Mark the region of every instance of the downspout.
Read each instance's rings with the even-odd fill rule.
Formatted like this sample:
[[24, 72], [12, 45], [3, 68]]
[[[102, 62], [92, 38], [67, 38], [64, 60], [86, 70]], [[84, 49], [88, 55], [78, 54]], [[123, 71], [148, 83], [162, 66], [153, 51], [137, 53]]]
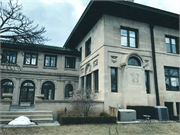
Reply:
[[158, 86], [157, 73], [156, 59], [155, 48], [154, 39], [154, 35], [153, 31], [154, 25], [151, 25], [150, 23], [150, 28], [151, 42], [152, 56], [153, 62], [152, 60], [153, 64], [154, 78], [155, 89], [156, 97], [156, 105], [159, 106], [160, 105], [159, 94]]

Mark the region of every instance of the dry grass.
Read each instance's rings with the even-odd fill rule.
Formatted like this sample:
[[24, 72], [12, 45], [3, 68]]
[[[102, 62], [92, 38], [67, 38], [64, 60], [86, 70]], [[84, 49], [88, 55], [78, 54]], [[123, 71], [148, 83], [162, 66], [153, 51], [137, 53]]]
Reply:
[[172, 122], [163, 122], [165, 123], [161, 123], [135, 124], [96, 124], [76, 125], [69, 125], [49, 127], [22, 127], [2, 128], [1, 131], [0, 135], [4, 134], [8, 134], [10, 135], [19, 134], [17, 135], [23, 134], [40, 135], [38, 134], [49, 135], [77, 135], [103, 135], [118, 135], [116, 134], [123, 135], [137, 135], [141, 134], [141, 135], [145, 134], [156, 135], [160, 134], [165, 135], [165, 134], [169, 135], [173, 135], [180, 134], [180, 123]]

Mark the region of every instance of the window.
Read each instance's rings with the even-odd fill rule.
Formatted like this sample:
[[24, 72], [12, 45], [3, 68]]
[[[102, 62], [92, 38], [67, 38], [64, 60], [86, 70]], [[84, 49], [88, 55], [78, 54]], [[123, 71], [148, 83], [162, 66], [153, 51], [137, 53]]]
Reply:
[[84, 88], [84, 77], [81, 77], [81, 87]]
[[177, 38], [171, 37], [166, 37], [165, 40], [166, 43], [166, 47], [167, 53], [171, 53], [178, 54], [178, 47], [177, 42]]
[[146, 90], [147, 94], [150, 94], [149, 81], [149, 71], [145, 71], [145, 80]]
[[91, 89], [91, 74], [88, 74], [86, 77], [86, 89]]
[[37, 54], [32, 54], [26, 53], [24, 57], [24, 64], [27, 65], [37, 65]]
[[111, 92], [117, 92], [117, 68], [111, 68]]
[[179, 106], [180, 106], [179, 102], [176, 102], [176, 105], [177, 115], [179, 115]]
[[56, 56], [46, 55], [45, 56], [45, 62], [44, 66], [51, 67], [56, 67]]
[[82, 46], [80, 49], [80, 62], [82, 59]]
[[46, 82], [42, 85], [42, 89], [41, 94], [44, 94], [44, 98], [42, 99], [49, 100], [54, 100], [54, 97], [55, 87], [54, 83], [50, 82]]
[[141, 64], [140, 60], [136, 57], [131, 57], [130, 59], [129, 57], [128, 64], [128, 65], [137, 66], [141, 66]]
[[86, 58], [90, 53], [91, 55], [91, 37], [90, 40], [89, 38], [87, 42], [86, 40], [85, 46]]
[[3, 51], [2, 59], [2, 63], [11, 63], [15, 64], [16, 62], [17, 56], [17, 52], [13, 51], [5, 51], [7, 50]]
[[179, 69], [177, 68], [165, 67], [164, 70], [165, 74], [165, 78], [166, 90], [171, 91], [179, 91]]
[[98, 71], [97, 69], [94, 73], [94, 81], [95, 93], [98, 93], [98, 88], [99, 90], [98, 85], [98, 81], [99, 83], [98, 76]]
[[69, 92], [73, 91], [73, 86], [71, 84], [67, 84], [65, 87], [65, 97], [70, 97], [70, 96]]
[[4, 93], [13, 93], [13, 89], [14, 85], [12, 81], [8, 79], [3, 79], [5, 80], [1, 80], [1, 100], [3, 98], [2, 95]]
[[75, 58], [73, 57], [65, 57], [65, 68], [73, 68], [74, 70], [75, 66]]
[[121, 28], [121, 45], [124, 46], [128, 47], [137, 48], [137, 34], [136, 30], [127, 29], [123, 28]]
[[173, 106], [173, 102], [165, 102], [165, 105], [168, 109], [169, 115], [174, 115]]

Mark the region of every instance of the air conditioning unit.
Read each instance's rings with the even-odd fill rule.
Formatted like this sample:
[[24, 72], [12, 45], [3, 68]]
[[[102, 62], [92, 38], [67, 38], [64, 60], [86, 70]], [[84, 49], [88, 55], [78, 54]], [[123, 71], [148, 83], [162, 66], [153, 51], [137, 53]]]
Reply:
[[166, 121], [170, 119], [169, 118], [168, 108], [164, 106], [156, 106], [154, 107], [155, 109], [155, 119], [162, 121]]
[[136, 119], [136, 111], [131, 109], [118, 109], [118, 121], [135, 121]]

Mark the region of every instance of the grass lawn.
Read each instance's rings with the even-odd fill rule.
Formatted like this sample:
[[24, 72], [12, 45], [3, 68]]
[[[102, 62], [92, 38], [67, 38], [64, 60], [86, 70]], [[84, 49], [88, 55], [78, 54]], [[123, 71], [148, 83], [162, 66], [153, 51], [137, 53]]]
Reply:
[[147, 123], [133, 124], [95, 124], [75, 125], [67, 125], [59, 126], [39, 127], [23, 127], [1, 128], [0, 135], [7, 134], [11, 135], [18, 134], [18, 135], [23, 134], [30, 134], [37, 135], [41, 134], [46, 135], [50, 134], [53, 135], [79, 135], [96, 135], [94, 134], [100, 135], [98, 134], [107, 135], [118, 135], [116, 134], [123, 135], [130, 135], [143, 134], [147, 134], [154, 135], [161, 134], [165, 135], [165, 134], [169, 135], [173, 135], [180, 134], [180, 123], [174, 122], [163, 122], [161, 123], [151, 123], [145, 124]]

